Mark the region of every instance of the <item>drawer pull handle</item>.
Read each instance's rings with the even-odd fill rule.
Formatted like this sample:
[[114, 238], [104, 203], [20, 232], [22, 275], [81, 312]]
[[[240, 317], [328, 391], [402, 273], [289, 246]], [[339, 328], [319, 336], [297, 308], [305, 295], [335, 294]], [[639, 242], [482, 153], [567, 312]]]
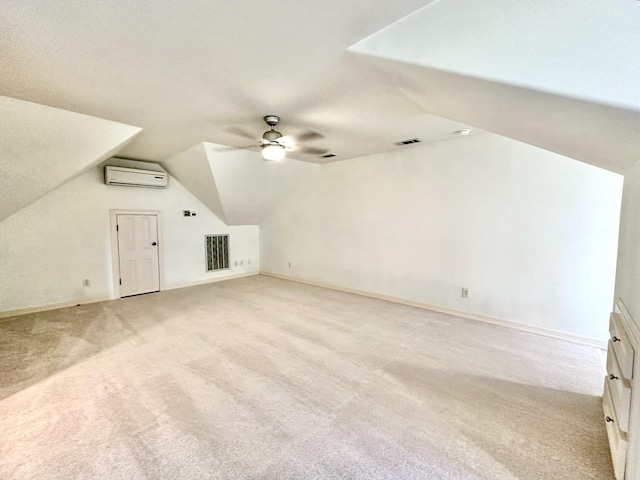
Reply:
[[610, 374], [609, 377], [611, 380], [618, 379], [620, 378], [612, 374]]
[[620, 338], [619, 338], [615, 336], [612, 339], [613, 342], [619, 342], [621, 341]]
[[614, 421], [611, 417], [607, 416], [606, 417], [605, 419], [607, 423], [614, 422]]

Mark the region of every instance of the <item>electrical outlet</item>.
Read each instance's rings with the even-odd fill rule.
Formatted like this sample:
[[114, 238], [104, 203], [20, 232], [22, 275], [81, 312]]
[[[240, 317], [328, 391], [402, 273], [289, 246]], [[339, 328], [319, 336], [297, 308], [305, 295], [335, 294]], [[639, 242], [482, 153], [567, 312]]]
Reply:
[[469, 298], [469, 289], [465, 287], [464, 286], [461, 290], [461, 296], [464, 298]]
[[84, 287], [89, 287], [90, 285], [90, 279], [84, 279], [83, 284]]

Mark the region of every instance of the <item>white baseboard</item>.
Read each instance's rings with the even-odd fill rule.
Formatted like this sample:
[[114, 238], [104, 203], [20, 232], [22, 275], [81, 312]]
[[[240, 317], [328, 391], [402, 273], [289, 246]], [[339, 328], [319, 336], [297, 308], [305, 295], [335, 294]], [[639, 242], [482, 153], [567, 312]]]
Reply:
[[93, 298], [85, 298], [72, 301], [26, 308], [8, 311], [0, 312], [0, 319], [29, 314], [71, 307], [81, 305], [113, 300], [113, 298], [107, 297], [95, 297]]
[[526, 332], [588, 346], [594, 347], [605, 351], [607, 347], [607, 342], [603, 340], [571, 334], [564, 332], [532, 326], [525, 325], [507, 320], [470, 313], [395, 297], [323, 283], [264, 271], [259, 274], [267, 276], [349, 293], [419, 308], [453, 315], [486, 323], [507, 327]]
[[[0, 319], [35, 313], [88, 304], [119, 299], [121, 297], [96, 297], [94, 298], [85, 298], [72, 301], [26, 308], [8, 311], [0, 312]], [[227, 280], [259, 275], [259, 272], [251, 272], [247, 273], [224, 276], [186, 284], [169, 287], [164, 287], [163, 291], [202, 285]]]

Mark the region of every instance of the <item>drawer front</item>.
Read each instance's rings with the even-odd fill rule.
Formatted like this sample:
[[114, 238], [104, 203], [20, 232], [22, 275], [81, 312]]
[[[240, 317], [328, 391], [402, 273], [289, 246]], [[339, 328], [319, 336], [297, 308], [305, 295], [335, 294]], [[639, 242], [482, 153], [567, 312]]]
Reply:
[[612, 400], [608, 382], [605, 381], [603, 400], [603, 410], [605, 422], [615, 474], [616, 480], [623, 480], [625, 473], [627, 446], [627, 438], [625, 433], [618, 428], [618, 423], [612, 403]]
[[607, 374], [605, 381], [608, 385], [609, 390], [611, 397], [611, 402], [617, 418], [619, 422], [618, 426], [623, 432], [628, 432], [629, 422], [629, 415], [631, 403], [631, 388], [629, 383], [623, 376], [621, 372], [614, 352], [612, 348], [612, 342], [609, 340], [609, 348], [607, 356]]
[[621, 374], [628, 380], [632, 380], [633, 376], [634, 351], [632, 346], [619, 317], [618, 313], [612, 313], [610, 317], [610, 324], [609, 328], [611, 343], [617, 359]]

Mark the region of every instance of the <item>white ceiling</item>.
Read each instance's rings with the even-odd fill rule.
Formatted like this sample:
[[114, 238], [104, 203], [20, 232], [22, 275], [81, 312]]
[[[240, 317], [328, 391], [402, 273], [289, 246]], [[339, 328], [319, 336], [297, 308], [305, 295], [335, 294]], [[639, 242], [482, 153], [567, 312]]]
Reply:
[[353, 45], [349, 50], [378, 71], [426, 111], [457, 120], [614, 171], [623, 172], [640, 159], [640, 21], [640, 3], [635, 0], [494, 0], [487, 2], [472, 0], [448, 0], [435, 3]]
[[[260, 157], [252, 152], [233, 164], [237, 152], [207, 145], [246, 147], [255, 142], [237, 133], [246, 132], [257, 141], [266, 127], [261, 118], [268, 113], [282, 116], [278, 130], [293, 137], [311, 129], [322, 136], [304, 145], [329, 149], [340, 160], [397, 149], [393, 142], [418, 136], [426, 143], [455, 138], [454, 131], [468, 126], [498, 133], [621, 173], [640, 158], [640, 130], [639, 59], [640, 3], [635, 0], [494, 0], [397, 0], [393, 2], [276, 0], [270, 2], [207, 0], [111, 0], [107, 2], [6, 0], [0, 3], [0, 95], [39, 104], [13, 103], [25, 110], [4, 118], [0, 170], [1, 199], [7, 215], [30, 199], [5, 187], [12, 179], [54, 163], [61, 174], [45, 186], [34, 180], [29, 198], [41, 195], [114, 152], [119, 156], [162, 162], [182, 177], [194, 194], [222, 217], [257, 220], [267, 214], [257, 206], [275, 203], [265, 180], [275, 181], [270, 171], [259, 169], [264, 178], [253, 178], [246, 168]], [[323, 164], [317, 156], [292, 151], [288, 157]], [[235, 182], [237, 189], [223, 187], [221, 178]], [[176, 157], [194, 168], [177, 167]], [[81, 123], [69, 120], [77, 113], [83, 114]], [[282, 186], [294, 178], [282, 173]], [[54, 148], [64, 138], [68, 149]], [[53, 116], [42, 105], [58, 108]]]
[[[448, 137], [463, 124], [429, 115], [347, 52], [348, 46], [425, 5], [432, 0], [399, 0], [388, 2], [326, 0], [322, 2], [293, 0], [255, 1], [197, 0], [167, 1], [150, 0], [95, 2], [43, 2], [31, 0], [4, 0], [1, 5], [3, 24], [0, 34], [0, 94], [143, 127], [144, 131], [119, 155], [160, 162], [202, 141], [242, 147], [255, 142], [232, 133], [234, 128], [255, 134], [256, 143], [267, 128], [262, 119], [265, 114], [281, 115], [281, 132], [293, 136], [309, 129], [327, 137], [307, 144], [311, 147], [326, 148], [338, 155], [337, 160], [360, 156], [396, 148], [392, 142], [414, 137], [434, 142]], [[316, 156], [293, 152], [288, 156], [311, 161], [322, 161]]]
[[640, 92], [637, 81], [640, 77], [640, 4], [635, 0], [493, 0], [489, 2], [474, 0], [447, 0], [437, 2], [389, 26], [354, 45], [354, 50], [440, 70], [568, 97], [592, 101], [625, 108], [640, 109]]

